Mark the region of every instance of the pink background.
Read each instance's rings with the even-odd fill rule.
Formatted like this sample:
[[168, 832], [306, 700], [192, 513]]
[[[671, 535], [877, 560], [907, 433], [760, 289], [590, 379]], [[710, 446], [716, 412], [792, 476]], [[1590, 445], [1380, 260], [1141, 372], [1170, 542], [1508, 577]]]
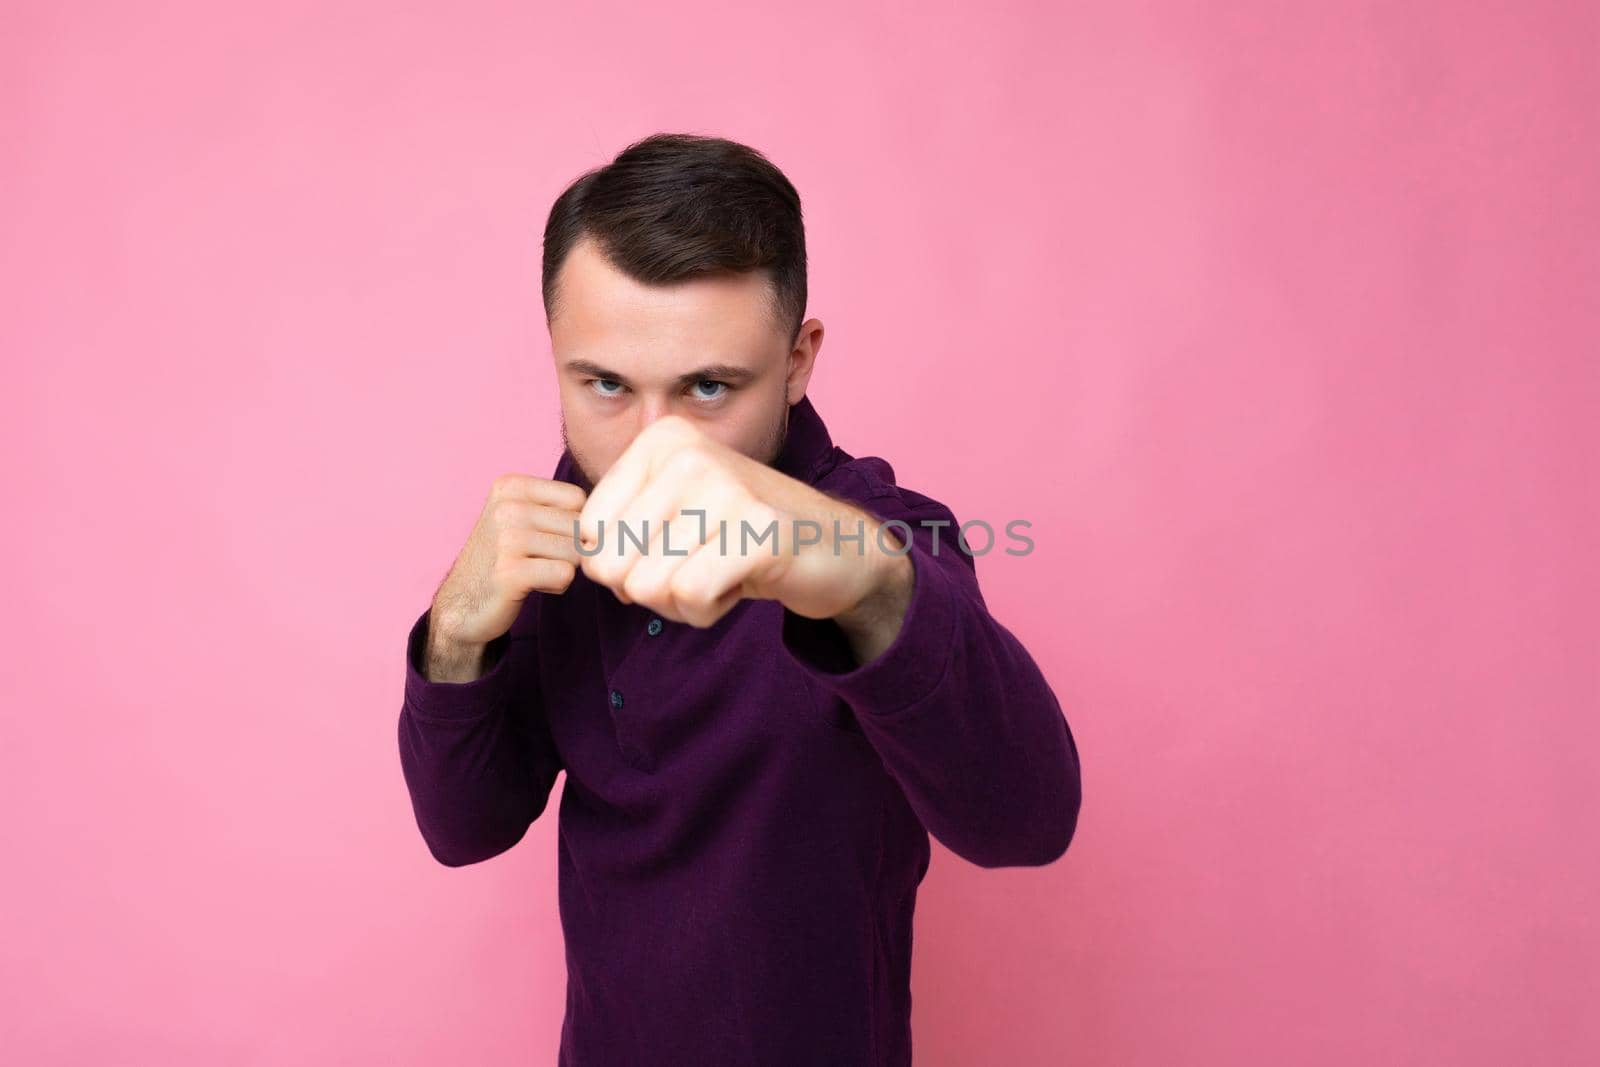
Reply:
[[792, 177], [806, 201], [814, 314], [828, 327], [812, 396], [842, 446], [891, 458], [903, 480], [969, 516], [1028, 517], [1038, 550], [978, 561], [992, 610], [1030, 646], [1059, 693], [1084, 755], [1086, 806], [1070, 854], [1047, 869], [978, 870], [938, 848], [918, 905], [914, 1042], [918, 1064], [1595, 1063], [1597, 1024], [1597, 403], [1600, 17], [1585, 3], [930, 5], [431, 5], [70, 5], [8, 4], [0, 53], [0, 349], [5, 356], [4, 854], [0, 1045], [10, 1063], [507, 1064], [553, 1062], [564, 994], [552, 813], [506, 856], [457, 871], [431, 861], [413, 823], [395, 749], [404, 634], [458, 551], [495, 474], [548, 474], [560, 446], [548, 342], [538, 298], [539, 234], [563, 183], [657, 129], [722, 134], [761, 147]]

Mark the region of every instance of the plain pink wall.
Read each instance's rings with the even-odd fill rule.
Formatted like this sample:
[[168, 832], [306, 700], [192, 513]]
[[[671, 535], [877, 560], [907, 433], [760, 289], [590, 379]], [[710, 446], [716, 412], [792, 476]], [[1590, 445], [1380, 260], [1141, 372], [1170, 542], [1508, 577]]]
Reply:
[[724, 134], [767, 151], [802, 190], [811, 252], [811, 310], [828, 328], [812, 396], [842, 446], [891, 458], [903, 481], [969, 515], [1030, 518], [1037, 551], [978, 562], [991, 607], [1032, 649], [1063, 701], [1084, 756], [1086, 806], [1070, 854], [1047, 869], [978, 870], [938, 848], [918, 905], [913, 1017], [918, 1064], [1589, 1064], [1600, 1058], [1597, 1012], [1597, 418], [1600, 20], [1587, 4], [1288, 5], [1248, 4], [678, 5], [292, 4], [8, 5], [0, 52], [0, 348], [4, 353], [4, 858], [0, 1044], [9, 1063], [409, 1064], [553, 1062], [564, 992], [552, 811], [506, 856], [457, 871], [431, 861], [413, 823], [395, 748], [404, 634], [459, 549], [495, 474], [549, 474], [560, 443], [537, 271], [544, 213], [565, 182], [657, 129]]

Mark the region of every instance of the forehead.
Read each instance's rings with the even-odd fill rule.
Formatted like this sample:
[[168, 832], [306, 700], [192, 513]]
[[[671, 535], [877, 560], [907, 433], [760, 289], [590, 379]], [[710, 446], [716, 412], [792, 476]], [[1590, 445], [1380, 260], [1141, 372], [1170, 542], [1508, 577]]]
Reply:
[[633, 356], [665, 357], [676, 353], [690, 360], [718, 359], [748, 361], [782, 346], [771, 317], [770, 284], [764, 272], [693, 278], [663, 286], [643, 284], [611, 266], [590, 240], [581, 240], [572, 247], [559, 275], [558, 314], [550, 326], [554, 349], [562, 356], [614, 361]]

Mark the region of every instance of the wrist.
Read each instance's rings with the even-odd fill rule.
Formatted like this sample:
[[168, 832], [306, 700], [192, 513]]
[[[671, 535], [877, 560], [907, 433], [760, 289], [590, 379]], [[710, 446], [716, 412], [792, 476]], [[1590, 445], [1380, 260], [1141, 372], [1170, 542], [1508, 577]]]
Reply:
[[427, 680], [437, 682], [469, 682], [481, 677], [484, 672], [486, 646], [480, 643], [457, 640], [444, 631], [435, 629], [431, 624], [425, 646], [424, 673]]
[[870, 560], [871, 576], [866, 592], [853, 606], [835, 616], [834, 621], [846, 635], [859, 663], [868, 663], [894, 642], [909, 606], [914, 580], [914, 568], [908, 552], [896, 554], [875, 550], [866, 557]]

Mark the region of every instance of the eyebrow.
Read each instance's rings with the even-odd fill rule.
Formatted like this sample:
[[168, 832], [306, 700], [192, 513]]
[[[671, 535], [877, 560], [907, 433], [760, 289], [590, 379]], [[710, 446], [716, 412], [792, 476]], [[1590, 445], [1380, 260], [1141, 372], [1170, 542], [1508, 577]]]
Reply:
[[[746, 368], [729, 364], [709, 364], [677, 377], [676, 384], [687, 385], [706, 379], [728, 380], [742, 384], [754, 380], [759, 374]], [[619, 382], [624, 385], [632, 385], [625, 376], [586, 359], [574, 359], [566, 362], [565, 367], [568, 371]]]

